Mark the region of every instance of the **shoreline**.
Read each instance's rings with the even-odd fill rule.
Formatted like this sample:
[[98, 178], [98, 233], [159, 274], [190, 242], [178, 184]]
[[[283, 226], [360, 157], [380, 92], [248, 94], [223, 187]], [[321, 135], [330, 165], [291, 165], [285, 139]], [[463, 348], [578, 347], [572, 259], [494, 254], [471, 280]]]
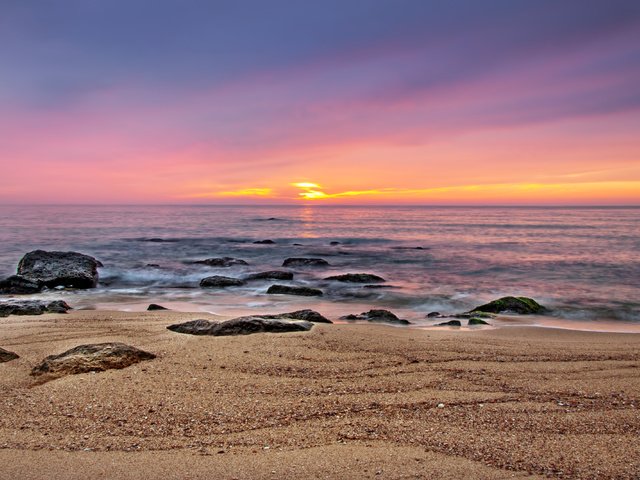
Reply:
[[[530, 327], [495, 328], [461, 332], [367, 324], [317, 324], [310, 332], [219, 337], [183, 335], [166, 330], [168, 324], [200, 318], [225, 319], [204, 313], [87, 311], [66, 314], [0, 318], [0, 347], [19, 353], [20, 358], [0, 365], [0, 440], [1, 478], [78, 478], [89, 475], [104, 478], [403, 478], [539, 478], [544, 475], [561, 478], [638, 478], [640, 450], [636, 437], [640, 434], [640, 337], [623, 333], [604, 333]], [[28, 372], [41, 359], [81, 344], [120, 341], [156, 354], [158, 358], [118, 370], [67, 376], [38, 385]]]

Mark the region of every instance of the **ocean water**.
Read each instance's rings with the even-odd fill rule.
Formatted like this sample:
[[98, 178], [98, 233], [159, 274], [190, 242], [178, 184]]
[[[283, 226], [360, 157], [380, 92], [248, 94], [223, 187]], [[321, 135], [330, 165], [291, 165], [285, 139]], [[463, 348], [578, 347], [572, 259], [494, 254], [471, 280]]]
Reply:
[[[21, 256], [32, 249], [72, 250], [93, 255], [103, 263], [99, 288], [82, 291], [49, 291], [26, 298], [63, 299], [75, 308], [143, 311], [151, 301], [182, 311], [204, 311], [227, 315], [280, 312], [311, 307], [332, 318], [375, 308], [386, 308], [422, 327], [432, 325], [437, 321], [425, 318], [428, 312], [456, 313], [505, 295], [531, 296], [552, 310], [546, 317], [501, 317], [498, 324], [529, 324], [602, 330], [637, 331], [640, 327], [640, 208], [341, 207], [312, 205], [306, 206], [0, 206], [0, 276], [12, 275]], [[293, 282], [259, 281], [239, 287], [216, 290], [199, 288], [199, 281], [210, 274], [238, 277], [251, 273], [282, 268], [282, 261], [289, 257], [320, 257], [331, 263], [329, 268], [295, 268]], [[325, 276], [351, 272], [376, 273], [395, 288], [372, 289], [322, 280]], [[325, 291], [322, 298], [269, 295], [265, 291], [273, 283], [313, 286]], [[189, 263], [195, 260], [224, 256], [246, 259], [249, 265], [221, 269]], [[272, 245], [252, 243], [266, 238], [276, 242]]]

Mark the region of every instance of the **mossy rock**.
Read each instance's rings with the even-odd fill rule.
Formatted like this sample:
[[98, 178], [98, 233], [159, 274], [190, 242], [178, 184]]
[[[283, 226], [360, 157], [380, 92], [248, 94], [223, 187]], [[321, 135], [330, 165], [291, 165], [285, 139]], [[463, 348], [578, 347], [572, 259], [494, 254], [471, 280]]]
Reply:
[[543, 313], [546, 309], [531, 298], [523, 297], [517, 297], [507, 296], [477, 307], [473, 309], [470, 313], [479, 316], [477, 312], [490, 313], [503, 313], [505, 312], [521, 314], [534, 314]]
[[473, 317], [475, 318], [471, 318], [468, 320], [468, 324], [469, 326], [480, 325], [490, 325], [490, 324], [481, 318], [479, 318]]

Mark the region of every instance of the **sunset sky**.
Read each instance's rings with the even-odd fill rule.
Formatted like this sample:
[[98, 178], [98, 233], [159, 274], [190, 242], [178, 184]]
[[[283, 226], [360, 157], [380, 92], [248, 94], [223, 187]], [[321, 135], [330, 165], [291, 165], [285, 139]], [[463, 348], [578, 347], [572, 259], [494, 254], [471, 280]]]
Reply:
[[285, 0], [50, 0], [1, 0], [0, 9], [0, 203], [158, 203], [495, 204], [640, 204], [640, 1], [607, 0], [445, 0]]

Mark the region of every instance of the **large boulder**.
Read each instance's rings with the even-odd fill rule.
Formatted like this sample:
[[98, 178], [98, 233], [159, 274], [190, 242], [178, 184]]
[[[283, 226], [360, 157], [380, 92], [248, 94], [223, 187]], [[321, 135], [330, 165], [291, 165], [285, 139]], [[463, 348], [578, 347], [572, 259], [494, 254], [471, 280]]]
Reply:
[[158, 304], [152, 303], [153, 304], [149, 304], [147, 308], [147, 311], [156, 311], [169, 310], [168, 308]]
[[283, 263], [282, 267], [325, 267], [330, 265], [326, 260], [319, 258], [287, 258]]
[[31, 375], [36, 376], [46, 375], [53, 377], [60, 377], [66, 375], [102, 371], [110, 369], [121, 369], [142, 361], [154, 359], [156, 355], [122, 343], [107, 343], [80, 345], [57, 355], [48, 356], [31, 370]]
[[193, 264], [202, 264], [214, 267], [230, 267], [238, 265], [249, 265], [246, 261], [241, 259], [230, 257], [220, 257], [218, 258], [211, 258], [203, 260], [194, 261]]
[[327, 323], [329, 324], [334, 323], [319, 313], [310, 309], [301, 310], [292, 312], [277, 314], [251, 315], [250, 317], [254, 317], [266, 319], [286, 319], [303, 320], [314, 323]]
[[19, 358], [19, 357], [16, 353], [5, 350], [1, 348], [0, 349], [0, 363], [2, 363], [10, 361]]
[[436, 326], [444, 326], [461, 327], [462, 325], [461, 321], [459, 320], [450, 320], [448, 321], [442, 322], [435, 325]]
[[41, 292], [42, 287], [39, 283], [18, 275], [13, 275], [3, 280], [0, 280], [0, 294], [29, 294]]
[[385, 282], [386, 280], [379, 276], [373, 274], [361, 273], [350, 273], [346, 274], [338, 275], [326, 277], [325, 280], [330, 280], [342, 282], [355, 283], [368, 283]]
[[374, 309], [357, 315], [353, 314], [347, 315], [339, 318], [344, 320], [357, 321], [355, 320], [363, 321], [385, 323], [390, 323], [406, 325], [412, 323], [407, 320], [398, 318], [395, 314], [387, 310], [381, 309]]
[[97, 287], [99, 277], [97, 268], [103, 266], [101, 262], [90, 256], [75, 252], [64, 252], [36, 250], [26, 254], [19, 262], [17, 272], [19, 276], [37, 284], [42, 287], [47, 287], [51, 288], [59, 286], [84, 289]]
[[65, 313], [72, 308], [65, 302], [61, 300], [47, 302], [39, 300], [33, 300], [15, 301], [12, 300], [8, 301], [0, 302], [0, 317], [5, 317], [11, 315], [40, 315], [46, 313]]
[[210, 277], [203, 278], [200, 283], [200, 286], [206, 288], [220, 288], [236, 286], [241, 286], [245, 283], [243, 280], [235, 278], [222, 276], [208, 276]]
[[531, 298], [507, 296], [477, 307], [468, 313], [475, 314], [476, 312], [495, 313], [535, 314], [542, 313], [547, 309]]
[[266, 293], [269, 294], [284, 294], [288, 295], [309, 296], [322, 296], [323, 292], [319, 289], [301, 286], [289, 286], [276, 284], [269, 287]]
[[292, 280], [294, 276], [292, 272], [286, 271], [272, 270], [274, 271], [268, 271], [251, 274], [243, 278], [247, 281], [258, 280]]
[[273, 333], [282, 333], [289, 332], [308, 331], [313, 327], [313, 323], [302, 320], [270, 319], [258, 317], [250, 317], [241, 317], [218, 323], [205, 320], [195, 320], [168, 326], [168, 329], [175, 332], [196, 335], [224, 336], [233, 335], [243, 335], [268, 332]]

